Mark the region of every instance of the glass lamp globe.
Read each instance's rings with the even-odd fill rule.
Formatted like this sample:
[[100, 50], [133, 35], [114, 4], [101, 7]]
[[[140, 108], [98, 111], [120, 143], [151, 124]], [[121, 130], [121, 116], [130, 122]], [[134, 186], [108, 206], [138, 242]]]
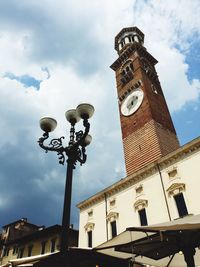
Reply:
[[77, 109], [71, 109], [65, 112], [65, 116], [68, 122], [69, 121], [71, 123], [77, 123], [80, 119], [80, 118], [77, 113], [76, 110]]
[[78, 116], [79, 116], [83, 119], [87, 119], [91, 118], [94, 112], [94, 108], [91, 104], [83, 103], [81, 104], [79, 104], [76, 109]]
[[91, 143], [92, 139], [92, 136], [88, 134], [85, 138], [84, 141], [85, 146], [87, 146]]
[[45, 132], [51, 132], [55, 129], [57, 125], [57, 121], [55, 119], [48, 117], [42, 117], [44, 118], [40, 119], [40, 128]]

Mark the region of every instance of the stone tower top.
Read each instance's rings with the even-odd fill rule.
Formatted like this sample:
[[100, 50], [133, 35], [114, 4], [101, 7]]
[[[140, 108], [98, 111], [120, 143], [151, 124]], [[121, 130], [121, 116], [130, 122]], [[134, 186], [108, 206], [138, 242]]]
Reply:
[[115, 50], [120, 54], [124, 51], [127, 46], [134, 43], [138, 43], [142, 45], [143, 45], [144, 41], [144, 34], [136, 27], [127, 27], [125, 28], [124, 28], [119, 32], [115, 38]]

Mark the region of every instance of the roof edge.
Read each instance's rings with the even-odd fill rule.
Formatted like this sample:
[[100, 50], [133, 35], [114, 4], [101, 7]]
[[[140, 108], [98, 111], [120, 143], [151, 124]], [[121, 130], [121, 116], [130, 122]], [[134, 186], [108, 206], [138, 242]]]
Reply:
[[180, 147], [174, 151], [161, 158], [137, 171], [134, 173], [121, 179], [110, 186], [100, 191], [83, 201], [77, 204], [76, 207], [80, 209], [80, 210], [89, 207], [91, 204], [96, 203], [101, 200], [105, 198], [105, 194], [107, 196], [116, 190], [118, 190], [123, 187], [123, 188], [134, 183], [140, 179], [141, 177], [145, 177], [152, 173], [153, 172], [157, 171], [157, 165], [160, 165], [161, 168], [164, 167], [170, 163], [170, 164], [174, 161], [178, 159], [180, 157], [184, 155], [186, 156], [197, 150], [200, 146], [200, 137], [198, 137]]

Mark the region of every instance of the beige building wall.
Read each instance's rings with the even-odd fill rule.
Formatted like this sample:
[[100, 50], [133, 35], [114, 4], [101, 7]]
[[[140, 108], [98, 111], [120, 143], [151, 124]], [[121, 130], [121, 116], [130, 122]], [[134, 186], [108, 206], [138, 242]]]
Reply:
[[24, 248], [23, 254], [22, 257], [28, 257], [28, 249], [31, 244], [33, 246], [31, 256], [41, 255], [41, 251], [42, 247], [41, 245], [44, 241], [46, 242], [45, 249], [45, 253], [50, 253], [51, 251], [51, 240], [54, 239], [56, 240], [55, 247], [55, 251], [58, 251], [59, 245], [59, 236], [57, 235], [53, 235], [48, 237], [47, 237], [36, 240], [31, 240], [21, 244], [20, 245], [16, 252], [15, 246], [16, 248], [17, 244], [10, 245], [9, 248], [9, 252], [8, 254], [3, 256], [1, 265], [5, 264], [11, 260], [19, 258], [19, 253], [20, 249]]
[[[9, 264], [9, 261], [12, 260], [34, 256], [37, 256], [51, 253], [56, 252], [60, 250], [60, 243], [61, 225], [54, 225], [47, 228], [40, 228], [35, 232], [25, 235], [24, 236], [22, 232], [22, 236], [15, 238], [11, 235], [10, 238], [7, 242], [2, 243], [2, 252], [0, 256], [0, 266], [5, 264]], [[72, 247], [77, 247], [78, 243], [78, 231], [74, 229], [70, 229], [69, 244]], [[16, 222], [15, 222], [8, 225], [8, 227], [12, 227], [12, 228], [16, 226]], [[32, 249], [30, 250], [30, 246]]]
[[88, 247], [88, 232], [91, 231], [93, 232], [93, 240], [92, 245], [95, 246], [100, 243], [103, 243], [106, 239], [106, 224], [105, 217], [106, 219], [105, 210], [105, 203], [104, 201], [100, 201], [100, 203], [98, 203], [91, 208], [84, 210], [81, 217], [80, 218], [80, 227], [82, 230], [82, 236], [79, 240], [79, 246], [82, 247]]
[[195, 214], [200, 214], [199, 197], [200, 175], [200, 137], [189, 143], [166, 156], [135, 173], [131, 176], [126, 177], [123, 179], [79, 204], [80, 213], [79, 244], [80, 247], [87, 247], [88, 237], [87, 232], [92, 230], [92, 246], [94, 247], [102, 243], [111, 238], [111, 227], [110, 223], [115, 219], [117, 227], [117, 234], [123, 232], [127, 227], [140, 226], [140, 222], [138, 210], [145, 208], [148, 224], [149, 225], [155, 224], [179, 218], [177, 206], [174, 197], [179, 194], [183, 195], [188, 211], [188, 215]]
[[[170, 209], [170, 212], [173, 219], [179, 218], [178, 213], [173, 196], [173, 191], [170, 196], [168, 189], [173, 186], [177, 184], [181, 185], [182, 184], [184, 188], [180, 191], [183, 193], [188, 210], [189, 214], [200, 214], [200, 206], [198, 205], [199, 199], [199, 193], [200, 179], [199, 175], [200, 167], [200, 152], [198, 148], [197, 150], [191, 151], [187, 153], [182, 155], [181, 159], [180, 159], [175, 162], [171, 164], [166, 168], [162, 170], [162, 174], [163, 178], [164, 186], [167, 193], [167, 197]], [[174, 170], [177, 172], [175, 176], [170, 177], [170, 172], [173, 172]], [[181, 189], [175, 187], [174, 194]]]

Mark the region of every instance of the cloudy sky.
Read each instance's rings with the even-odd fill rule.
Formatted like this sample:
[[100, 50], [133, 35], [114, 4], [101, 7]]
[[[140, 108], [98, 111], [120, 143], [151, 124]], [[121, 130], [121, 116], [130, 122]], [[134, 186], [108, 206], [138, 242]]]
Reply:
[[66, 110], [76, 107], [80, 102], [91, 102], [95, 107], [95, 113], [91, 121], [91, 133], [93, 137], [93, 142], [87, 150], [88, 158], [87, 163], [81, 167], [78, 166], [74, 174], [73, 189], [72, 223], [78, 228], [78, 211], [75, 205], [100, 190], [125, 176], [125, 172], [114, 73], [109, 67], [117, 58], [117, 54], [114, 48], [114, 37], [123, 27], [138, 26], [145, 34], [145, 46], [152, 55], [158, 60], [157, 69], [163, 90], [167, 100], [181, 145], [199, 136], [200, 130], [199, 112], [200, 108], [200, 50], [199, 46], [200, 32], [200, 0], [83, 0], [44, 0], [40, 1], [32, 0], [0, 0], [0, 144], [0, 226], [6, 224], [23, 217], [36, 224], [49, 226], [61, 222], [65, 176], [65, 167], [59, 165], [56, 153], [46, 153], [38, 146], [37, 141], [41, 134], [38, 121], [42, 116], [51, 116], [57, 118], [58, 126], [52, 137], [68, 136], [69, 126], [65, 119], [64, 114]]

